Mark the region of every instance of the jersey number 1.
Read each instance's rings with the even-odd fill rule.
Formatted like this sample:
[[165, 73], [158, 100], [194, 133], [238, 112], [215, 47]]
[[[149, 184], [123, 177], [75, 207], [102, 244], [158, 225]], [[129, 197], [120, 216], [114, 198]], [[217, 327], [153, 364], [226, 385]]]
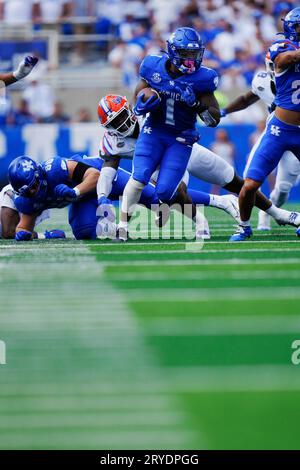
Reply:
[[166, 100], [167, 109], [166, 107], [166, 124], [170, 125], [175, 126], [174, 113], [175, 100], [171, 98], [170, 98]]

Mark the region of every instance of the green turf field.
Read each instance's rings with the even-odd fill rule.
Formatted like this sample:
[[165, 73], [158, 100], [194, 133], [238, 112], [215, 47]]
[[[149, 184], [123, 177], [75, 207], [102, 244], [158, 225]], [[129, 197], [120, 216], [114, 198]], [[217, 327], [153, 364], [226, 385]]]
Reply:
[[[0, 365], [0, 449], [255, 449], [300, 449], [298, 426], [300, 419], [300, 366], [291, 364], [292, 342], [300, 337], [300, 239], [296, 240], [293, 228], [274, 228], [271, 234], [255, 234], [253, 241], [240, 244], [227, 243], [228, 236], [233, 232], [233, 223], [227, 215], [215, 210], [206, 211], [214, 238], [194, 251], [181, 240], [133, 242], [123, 245], [102, 242], [40, 241], [29, 243], [0, 242], [0, 294], [1, 298], [0, 337], [7, 344], [7, 365]], [[43, 225], [63, 227], [65, 212], [60, 211], [54, 220]]]

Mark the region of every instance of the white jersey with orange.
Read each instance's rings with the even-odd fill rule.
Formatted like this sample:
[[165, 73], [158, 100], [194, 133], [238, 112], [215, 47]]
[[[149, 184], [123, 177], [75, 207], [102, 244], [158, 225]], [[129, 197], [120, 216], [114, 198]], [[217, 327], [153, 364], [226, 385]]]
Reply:
[[259, 97], [266, 105], [269, 109], [270, 108], [275, 98], [275, 95], [272, 91], [271, 84], [271, 78], [269, 74], [266, 70], [259, 70], [254, 76], [251, 85], [251, 89], [252, 93]]
[[136, 139], [131, 137], [123, 137], [116, 132], [110, 131], [106, 131], [102, 139], [100, 147], [100, 156], [105, 159], [112, 157], [117, 157], [129, 159], [133, 158], [136, 143]]

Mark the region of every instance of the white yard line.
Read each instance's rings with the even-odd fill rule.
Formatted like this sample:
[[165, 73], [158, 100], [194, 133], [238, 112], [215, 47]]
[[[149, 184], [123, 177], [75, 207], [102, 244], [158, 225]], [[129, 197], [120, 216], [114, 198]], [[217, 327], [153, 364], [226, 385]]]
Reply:
[[[124, 273], [120, 272], [112, 273], [108, 275], [109, 280], [118, 281], [130, 281], [134, 282], [145, 281], [182, 281], [180, 280], [187, 281], [210, 280], [215, 281], [220, 279], [224, 279], [224, 272], [214, 270], [205, 272], [189, 270], [188, 272], [175, 272], [171, 273], [155, 271], [154, 270], [150, 272], [138, 273], [130, 272], [132, 273]], [[271, 279], [275, 280], [300, 279], [300, 265], [297, 269], [284, 271], [282, 270], [268, 270], [254, 271], [252, 267], [249, 266], [249, 270], [226, 270], [226, 279], [239, 280], [257, 280]]]
[[300, 377], [299, 368], [291, 364], [287, 365], [266, 365], [224, 366], [214, 366], [175, 368], [166, 369], [166, 376], [176, 389], [185, 392], [202, 392], [213, 391], [219, 393], [224, 393], [224, 391], [239, 392], [263, 392], [267, 391], [271, 392], [278, 391], [296, 391], [300, 390]]
[[[150, 239], [146, 241], [129, 241], [128, 243], [102, 242], [100, 241], [92, 243], [87, 242], [82, 245], [80, 241], [74, 242], [50, 242], [47, 246], [47, 251], [56, 251], [58, 247], [63, 249], [65, 251], [74, 250], [75, 247], [79, 254], [84, 251], [83, 246], [88, 247], [97, 247], [101, 246], [103, 249], [107, 247], [113, 247], [117, 248], [122, 246], [127, 248], [127, 247], [159, 246], [163, 245], [182, 246], [188, 243], [196, 243], [194, 239], [190, 241], [181, 239], [177, 241], [172, 239], [162, 239], [154, 241]], [[18, 252], [31, 251], [31, 250], [45, 252], [45, 243], [41, 244], [38, 242], [30, 242], [24, 243], [0, 244], [0, 251], [14, 251]], [[299, 244], [299, 252], [300, 248], [300, 239], [290, 240], [258, 240], [252, 239], [246, 242], [247, 245], [264, 244], [277, 244], [281, 243], [290, 244]], [[216, 245], [226, 245], [231, 246], [234, 244], [238, 245], [238, 242], [229, 242], [228, 240], [218, 241], [210, 240], [204, 242], [204, 246]], [[121, 252], [123, 253], [127, 253], [126, 249]]]
[[130, 289], [126, 290], [126, 297], [132, 301], [149, 301], [149, 296], [151, 294], [151, 301], [171, 302], [172, 301], [190, 302], [197, 301], [214, 301], [221, 302], [225, 300], [268, 299], [300, 299], [300, 289], [289, 287], [261, 287], [258, 286], [254, 287], [239, 287], [229, 288], [225, 287], [221, 288], [199, 288], [169, 289], [165, 288], [159, 289], [149, 289], [149, 293], [148, 296], [145, 288], [137, 289]]
[[220, 336], [243, 335], [280, 335], [291, 334], [300, 335], [300, 315], [255, 315], [227, 316], [216, 316], [210, 317], [202, 314], [197, 317], [173, 317], [148, 319], [144, 321], [147, 333], [157, 336]]
[[126, 260], [114, 261], [109, 261], [106, 260], [100, 263], [104, 267], [123, 267], [121, 268], [137, 266], [155, 268], [153, 267], [168, 266], [204, 266], [241, 265], [257, 266], [258, 265], [282, 265], [286, 264], [299, 266], [299, 261], [294, 258], [280, 258], [278, 257], [274, 259], [242, 259], [238, 258], [232, 259], [208, 259], [202, 260], [200, 259], [190, 260], [191, 259], [183, 260], [134, 260], [130, 261]]

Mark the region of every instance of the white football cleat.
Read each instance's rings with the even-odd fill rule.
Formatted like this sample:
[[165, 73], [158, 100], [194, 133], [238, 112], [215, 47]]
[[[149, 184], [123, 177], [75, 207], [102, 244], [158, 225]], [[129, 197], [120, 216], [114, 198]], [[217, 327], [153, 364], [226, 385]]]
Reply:
[[282, 209], [281, 208], [282, 214], [280, 218], [274, 218], [278, 225], [290, 225], [295, 227], [299, 227], [300, 225], [300, 213], [296, 212], [290, 212]]
[[271, 226], [270, 215], [265, 212], [261, 210], [260, 209], [258, 216], [258, 221], [257, 230], [264, 231], [269, 231], [271, 230]]
[[208, 222], [204, 215], [200, 212], [198, 210], [196, 218], [196, 239], [201, 240], [208, 240], [211, 238], [209, 226]]

